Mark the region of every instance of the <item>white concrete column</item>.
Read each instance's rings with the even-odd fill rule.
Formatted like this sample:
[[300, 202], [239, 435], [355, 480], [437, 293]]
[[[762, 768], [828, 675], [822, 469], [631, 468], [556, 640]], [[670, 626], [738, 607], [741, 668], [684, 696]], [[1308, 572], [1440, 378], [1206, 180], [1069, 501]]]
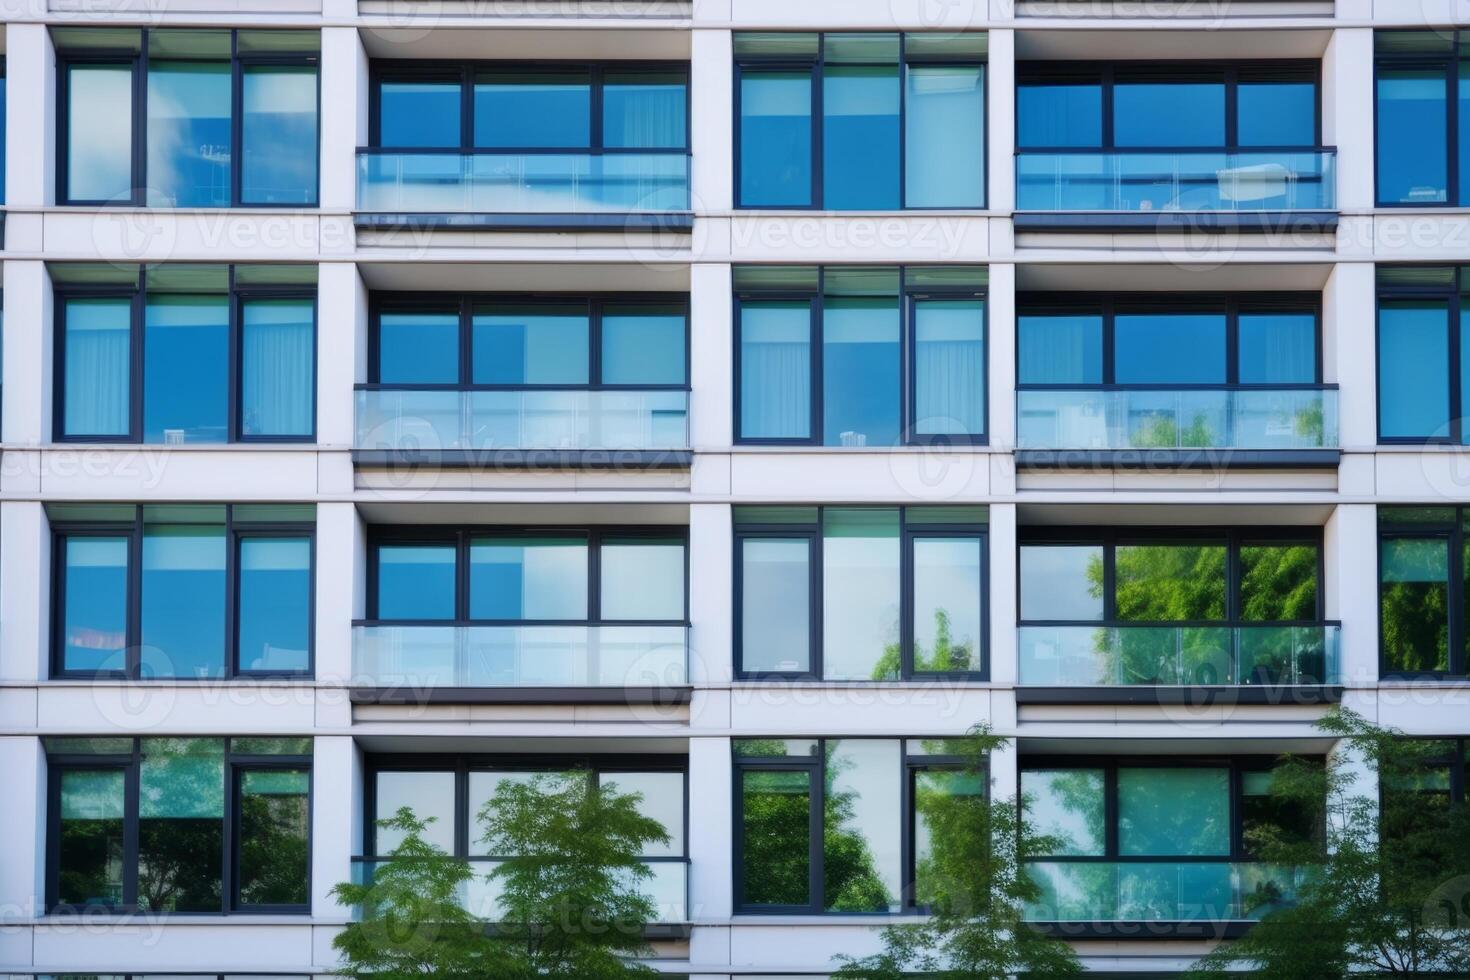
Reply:
[[[10, 23], [6, 30], [6, 138], [5, 203], [10, 208], [39, 208], [55, 200], [54, 191], [56, 167], [56, 70], [54, 49], [47, 26], [43, 24]], [[10, 247], [14, 249], [13, 228], [7, 227], [6, 232]]]
[[[727, 737], [696, 737], [690, 739], [689, 768], [689, 793], [690, 917], [693, 921], [726, 919], [732, 914], [733, 892], [732, 843], [732, 785], [731, 740]], [[716, 942], [700, 942], [702, 930], [696, 928], [690, 954], [691, 962], [714, 965], [728, 964], [728, 941], [720, 948], [717, 931], [712, 930], [703, 937]]]
[[4, 302], [3, 345], [3, 391], [0, 395], [0, 424], [5, 444], [33, 446], [51, 441], [52, 427], [51, 397], [53, 370], [53, 296], [51, 282], [44, 263], [40, 261], [11, 259], [3, 263]]
[[50, 597], [51, 535], [43, 504], [35, 501], [6, 501], [0, 504], [0, 679], [7, 681], [38, 681], [49, 676]]
[[1011, 212], [1015, 206], [1014, 152], [1015, 148], [1015, 32], [1011, 30], [991, 30], [988, 35], [987, 94], [988, 181], [989, 185], [988, 209], [995, 212]]
[[320, 129], [320, 204], [323, 209], [352, 210], [356, 199], [356, 147], [366, 144], [368, 128], [368, 59], [355, 27], [326, 27], [321, 32], [321, 103], [323, 107]]
[[732, 315], [732, 273], [730, 264], [696, 264], [691, 267], [690, 307], [691, 311], [691, 446], [697, 450], [727, 449], [733, 442], [732, 353], [733, 334]]
[[692, 182], [692, 203], [696, 213], [728, 211], [733, 204], [733, 64], [732, 33], [728, 30], [695, 29], [692, 33], [690, 100], [695, 109], [691, 114]]
[[355, 430], [355, 382], [366, 381], [367, 291], [352, 262], [326, 262], [319, 266], [318, 294], [317, 441], [324, 446], [348, 448], [353, 445]]
[[1340, 384], [1339, 403], [1340, 445], [1346, 450], [1369, 450], [1377, 443], [1377, 404], [1375, 295], [1375, 268], [1370, 263], [1341, 263], [1336, 265], [1328, 280], [1323, 296], [1323, 352], [1324, 380]]
[[695, 685], [726, 684], [733, 678], [733, 586], [732, 517], [730, 504], [696, 504], [690, 506], [689, 546], [691, 639], [690, 678]]
[[[348, 501], [317, 504], [316, 549], [316, 603], [315, 607], [316, 677], [321, 681], [342, 682], [353, 675], [351, 621], [364, 615], [364, 582], [366, 558], [365, 535], [353, 504]], [[345, 725], [351, 718], [344, 715], [339, 721]]]
[[1325, 611], [1327, 618], [1342, 621], [1340, 657], [1343, 678], [1348, 686], [1369, 687], [1376, 685], [1379, 672], [1379, 625], [1377, 516], [1375, 506], [1368, 504], [1340, 504], [1324, 526]]
[[989, 677], [996, 684], [1014, 685], [1017, 679], [1017, 635], [1016, 602], [1017, 590], [1015, 557], [1017, 546], [1017, 510], [1015, 504], [992, 504], [989, 508], [989, 612], [990, 626]]
[[1337, 147], [1337, 203], [1341, 210], [1371, 209], [1374, 202], [1374, 162], [1375, 154], [1373, 56], [1373, 31], [1368, 28], [1336, 29], [1322, 60], [1322, 134], [1324, 145]]
[[1016, 445], [1015, 386], [1016, 343], [1015, 292], [1016, 267], [1012, 263], [990, 264], [987, 294], [986, 324], [988, 359], [988, 430], [990, 446], [1000, 448], [1010, 448]]
[[[43, 912], [45, 897], [45, 819], [47, 771], [40, 741], [32, 736], [9, 736], [0, 738], [0, 770], [6, 774], [7, 805], [0, 809], [0, 832], [7, 843], [7, 858], [0, 865], [0, 926], [23, 926]], [[26, 928], [0, 928], [0, 954], [11, 964], [28, 964], [32, 963], [31, 936]]]
[[990, 793], [993, 800], [1004, 801], [1019, 796], [1019, 763], [1016, 739], [1012, 738], [1006, 741], [1002, 747], [992, 752], [989, 759]]
[[363, 778], [361, 757], [351, 736], [321, 736], [314, 739], [312, 785], [312, 909], [314, 916], [329, 917], [345, 914], [329, 893], [337, 883], [352, 880], [352, 856], [362, 853], [363, 799]]

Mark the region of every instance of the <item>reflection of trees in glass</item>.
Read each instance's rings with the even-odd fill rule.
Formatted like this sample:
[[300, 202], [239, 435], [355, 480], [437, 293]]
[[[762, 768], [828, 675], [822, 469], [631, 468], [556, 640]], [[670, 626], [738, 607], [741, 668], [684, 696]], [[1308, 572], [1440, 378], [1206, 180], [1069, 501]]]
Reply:
[[1177, 419], [1171, 415], [1156, 416], [1130, 428], [1129, 442], [1130, 448], [1188, 448], [1211, 447], [1221, 444], [1221, 440], [1214, 432], [1205, 413], [1198, 413], [1188, 424], [1181, 427]]
[[80, 906], [90, 904], [116, 905], [122, 902], [124, 806], [124, 776], [121, 770], [90, 771], [82, 770], [63, 770], [61, 774], [61, 809], [58, 872], [58, 900], [60, 904]]
[[810, 902], [810, 868], [808, 844], [810, 831], [810, 789], [808, 772], [789, 771], [744, 771], [742, 785], [742, 868], [744, 902], [754, 905], [781, 905], [804, 906]]
[[144, 911], [217, 911], [221, 910], [224, 788], [224, 741], [217, 739], [158, 738], [144, 740], [140, 777], [139, 801], [138, 906]]
[[837, 791], [837, 779], [852, 766], [835, 754], [840, 742], [832, 740], [825, 743], [823, 818], [823, 906], [826, 910], [851, 912], [888, 911], [897, 901], [888, 892], [875, 865], [875, 861], [861, 828], [854, 826], [857, 795], [854, 791]]
[[309, 861], [308, 842], [308, 774], [302, 770], [246, 771], [240, 775], [239, 850], [239, 899], [242, 905], [304, 905], [308, 903], [307, 885]]
[[1383, 659], [1393, 669], [1409, 671], [1447, 670], [1449, 665], [1448, 622], [1448, 575], [1445, 542], [1434, 539], [1425, 540], [1394, 538], [1383, 542], [1384, 581], [1380, 584]]
[[[956, 644], [953, 639], [950, 616], [946, 609], [934, 609], [934, 647], [928, 651], [921, 648], [916, 638], [914, 648], [914, 667], [916, 671], [941, 673], [978, 671], [978, 655], [973, 642]], [[892, 680], [900, 677], [901, 663], [900, 644], [896, 641], [886, 645], [883, 654], [875, 664], [871, 676], [872, 680]]]

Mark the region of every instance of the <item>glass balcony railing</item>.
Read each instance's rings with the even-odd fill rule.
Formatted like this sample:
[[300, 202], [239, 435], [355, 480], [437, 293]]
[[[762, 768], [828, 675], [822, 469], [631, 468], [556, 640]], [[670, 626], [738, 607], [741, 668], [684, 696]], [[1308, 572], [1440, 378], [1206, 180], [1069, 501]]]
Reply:
[[[653, 904], [656, 911], [653, 921], [656, 925], [688, 922], [688, 858], [650, 858], [643, 861], [653, 874], [641, 882], [641, 891]], [[471, 915], [484, 921], [493, 922], [502, 918], [500, 903], [501, 888], [498, 881], [488, 876], [490, 871], [503, 861], [492, 858], [469, 858], [469, 862], [476, 875], [461, 887], [460, 902]], [[388, 863], [387, 859], [365, 858], [353, 858], [353, 882], [359, 884], [370, 883], [377, 869]], [[360, 910], [354, 910], [354, 918], [360, 918]]]
[[449, 451], [540, 450], [659, 450], [688, 449], [689, 442], [687, 390], [590, 390], [586, 389], [528, 390], [358, 389], [356, 407], [356, 448], [375, 450]]
[[1087, 861], [1034, 861], [1027, 866], [1043, 895], [1026, 910], [1027, 921], [1091, 923], [1160, 921], [1199, 922], [1261, 919], [1267, 912], [1291, 905], [1307, 874], [1304, 869], [1261, 863], [1217, 861], [1152, 861], [1146, 859], [1125, 862]]
[[358, 210], [370, 212], [437, 213], [576, 214], [651, 212], [682, 212], [690, 210], [689, 154], [685, 151], [508, 153], [449, 150], [421, 152], [358, 150]]
[[1017, 151], [1017, 211], [1144, 212], [1269, 211], [1335, 210], [1335, 149], [1269, 151], [1175, 150]]
[[1272, 686], [1328, 685], [1340, 683], [1339, 624], [1319, 625], [1205, 626], [1025, 625], [1018, 627], [1019, 681], [1021, 685], [1058, 687], [1267, 685]]
[[381, 625], [368, 623], [353, 626], [354, 683], [360, 686], [403, 689], [525, 687], [671, 687], [687, 685], [688, 627], [683, 625], [528, 625], [481, 626], [429, 625]]
[[1261, 450], [1337, 449], [1338, 445], [1338, 390], [1333, 386], [1280, 388], [1221, 388], [1033, 389], [1017, 391], [1018, 449], [1095, 450], [1218, 448]]

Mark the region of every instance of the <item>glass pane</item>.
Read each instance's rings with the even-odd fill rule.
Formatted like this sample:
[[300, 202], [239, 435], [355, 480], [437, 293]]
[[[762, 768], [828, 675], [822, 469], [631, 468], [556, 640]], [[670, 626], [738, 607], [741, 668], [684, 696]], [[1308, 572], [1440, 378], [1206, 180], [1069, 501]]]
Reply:
[[[391, 819], [401, 807], [408, 807], [418, 820], [430, 821], [423, 833], [424, 841], [450, 854], [454, 853], [455, 817], [455, 774], [451, 772], [379, 772], [376, 777], [375, 820]], [[372, 856], [387, 856], [402, 842], [402, 832], [377, 826], [375, 830], [376, 841], [371, 850]]]
[[60, 787], [60, 823], [57, 870], [57, 896], [59, 904], [66, 906], [117, 905], [123, 901], [125, 778], [123, 770], [95, 771], [64, 769], [59, 771]]
[[1104, 855], [1106, 846], [1106, 821], [1105, 776], [1103, 770], [1068, 769], [1064, 770], [1027, 770], [1021, 772], [1021, 788], [1031, 832], [1036, 835], [1054, 839], [1048, 851], [1053, 855]]
[[1226, 548], [1223, 544], [1201, 543], [1195, 544], [1122, 545], [1115, 549], [1115, 590], [1116, 616], [1121, 621], [1166, 622], [1224, 620], [1226, 612]]
[[241, 671], [306, 671], [310, 668], [311, 546], [309, 538], [281, 538], [249, 537], [241, 540], [239, 548], [238, 667]]
[[774, 207], [807, 206], [812, 204], [812, 80], [810, 71], [742, 70], [740, 76], [740, 204], [747, 207]]
[[905, 207], [980, 208], [985, 203], [984, 66], [914, 66], [908, 68], [906, 84], [905, 147]]
[[819, 742], [813, 739], [737, 739], [733, 740], [734, 755], [738, 758], [786, 757], [793, 758], [814, 757], [818, 754]]
[[1023, 384], [1101, 384], [1103, 377], [1102, 352], [1103, 320], [1099, 315], [1023, 315], [1018, 317], [1019, 382]]
[[1114, 86], [1114, 145], [1121, 147], [1221, 147], [1225, 145], [1225, 86], [1222, 82], [1120, 82]]
[[127, 608], [127, 570], [129, 539], [123, 536], [111, 537], [70, 536], [65, 539], [64, 551], [63, 670], [125, 670]]
[[[1463, 204], [1470, 199], [1470, 127], [1463, 122], [1457, 122], [1457, 152], [1459, 188], [1459, 203]], [[1470, 120], [1470, 62], [1461, 60], [1458, 67], [1457, 94], [1457, 121]]]
[[384, 147], [458, 147], [460, 143], [460, 84], [456, 81], [403, 82], [382, 82], [379, 91], [380, 145]]
[[1276, 773], [1267, 771], [1242, 773], [1242, 793], [1241, 800], [1243, 841], [1248, 851], [1259, 834], [1268, 833], [1279, 835], [1284, 842], [1303, 843], [1321, 839], [1322, 831], [1317, 815], [1312, 809], [1274, 795], [1271, 791]]
[[127, 202], [131, 199], [132, 177], [132, 65], [74, 65], [67, 68], [67, 199], [73, 202], [84, 201]]
[[1461, 400], [1461, 429], [1460, 440], [1462, 444], [1470, 444], [1470, 425], [1465, 424], [1465, 416], [1470, 413], [1470, 306], [1463, 295], [1461, 299], [1462, 308], [1459, 321], [1459, 342], [1458, 387]]
[[811, 306], [807, 300], [741, 301], [740, 344], [740, 431], [742, 438], [808, 438], [811, 425]]
[[1312, 313], [1242, 313], [1238, 320], [1239, 342], [1239, 381], [1244, 384], [1310, 384], [1317, 380], [1316, 319]]
[[1196, 384], [1223, 383], [1226, 379], [1226, 317], [1222, 314], [1121, 314], [1115, 317], [1115, 374], [1117, 384]]
[[664, 540], [607, 539], [602, 545], [600, 553], [601, 615], [604, 620], [634, 620], [681, 621], [685, 619], [685, 549], [682, 541]]
[[1022, 545], [1019, 554], [1020, 584], [1020, 616], [1023, 621], [1101, 621], [1104, 617], [1104, 554], [1102, 545]]
[[74, 436], [126, 436], [130, 429], [131, 323], [130, 301], [122, 298], [68, 299], [65, 304], [63, 433]]
[[139, 779], [138, 875], [137, 896], [139, 910], [178, 912], [221, 912], [224, 808], [224, 743], [223, 739], [144, 738]]
[[585, 540], [574, 538], [486, 538], [473, 538], [470, 547], [470, 618], [477, 620], [585, 620], [587, 615], [588, 581], [588, 548]]
[[629, 310], [617, 312], [605, 311], [602, 321], [602, 383], [612, 385], [677, 385], [686, 383], [686, 316], [682, 313], [650, 309], [642, 311]]
[[1230, 855], [1230, 773], [1223, 768], [1119, 768], [1118, 775], [1118, 848], [1121, 855], [1182, 856]]
[[941, 889], [947, 894], [966, 893], [963, 884], [956, 888], [954, 868], [972, 866], [978, 860], [983, 860], [985, 842], [975, 829], [987, 826], [983, 808], [988, 805], [984, 778], [978, 774], [960, 771], [922, 770], [914, 773], [913, 796], [913, 821], [915, 869], [914, 901], [921, 906], [932, 905]]
[[377, 616], [379, 620], [446, 620], [455, 618], [455, 586], [456, 550], [453, 545], [385, 545], [378, 546]]
[[1240, 549], [1241, 603], [1240, 618], [1249, 621], [1315, 621], [1318, 615], [1318, 579], [1319, 549], [1313, 543], [1272, 543], [1243, 545]]
[[226, 296], [174, 295], [149, 295], [146, 307], [144, 341], [144, 442], [172, 444], [198, 442], [224, 442], [228, 440], [229, 390], [229, 302]]
[[239, 826], [239, 903], [245, 906], [276, 906], [307, 905], [310, 899], [307, 887], [310, 861], [309, 846], [309, 773], [304, 770], [243, 771], [240, 775]]
[[827, 741], [823, 826], [824, 910], [831, 912], [897, 912], [901, 905], [901, 871], [902, 809], [900, 805], [901, 743], [897, 740], [855, 739]]
[[382, 313], [379, 322], [379, 373], [381, 382], [389, 384], [456, 384], [459, 380], [459, 316], [452, 313]]
[[1377, 147], [1376, 164], [1378, 200], [1383, 203], [1431, 204], [1448, 202], [1447, 80], [1443, 68], [1379, 67], [1377, 86]]
[[899, 623], [900, 563], [899, 513], [895, 508], [829, 508], [824, 512], [823, 541], [823, 642], [825, 678], [835, 680], [876, 680], [896, 678], [899, 673], [898, 627]]
[[900, 356], [900, 311], [897, 297], [827, 297], [823, 319], [823, 375], [824, 445], [887, 447], [899, 444]]
[[1307, 147], [1316, 145], [1316, 115], [1317, 91], [1314, 82], [1241, 82], [1237, 88], [1237, 108], [1238, 146]]
[[314, 303], [305, 299], [245, 300], [241, 305], [241, 391], [240, 424], [244, 436], [308, 436], [314, 431], [313, 396], [315, 384], [314, 337]]
[[687, 144], [687, 77], [681, 72], [644, 71], [640, 72], [606, 72], [603, 84], [603, 146], [614, 148], [684, 148]]
[[686, 804], [684, 786], [685, 781], [683, 772], [614, 772], [600, 774], [599, 781], [602, 788], [626, 794], [639, 794], [642, 798], [637, 807], [640, 814], [657, 820], [669, 835], [667, 843], [648, 845], [642, 856], [681, 856], [685, 854], [684, 825]]
[[1381, 626], [1384, 667], [1390, 672], [1445, 671], [1449, 669], [1448, 652], [1449, 591], [1448, 540], [1441, 538], [1415, 539], [1407, 538], [1388, 538], [1381, 542]]
[[915, 359], [915, 430], [920, 435], [939, 434], [984, 435], [986, 395], [985, 372], [984, 306], [982, 299], [969, 300], [921, 300], [914, 303]]
[[741, 670], [748, 672], [808, 672], [810, 668], [810, 546], [807, 538], [749, 538], [741, 543], [742, 578], [741, 583]]
[[1072, 147], [1097, 147], [1102, 145], [1102, 91], [1100, 83], [1083, 81], [1073, 84], [1022, 83], [1017, 87], [1018, 146], [1041, 148]]
[[226, 541], [223, 525], [148, 525], [144, 527], [142, 562], [142, 639], [141, 666], [144, 677], [219, 677], [225, 672]]
[[147, 204], [154, 207], [222, 207], [231, 204], [231, 65], [227, 62], [154, 62], [148, 64], [147, 143]]
[[810, 902], [810, 773], [803, 771], [746, 771], [741, 772], [742, 839], [741, 890], [744, 905], [805, 906]]
[[589, 317], [584, 303], [553, 307], [531, 307], [519, 310], [477, 309], [472, 320], [473, 382], [479, 384], [544, 384], [581, 385], [589, 382]]
[[897, 65], [891, 66], [828, 66], [825, 72], [823, 90], [824, 208], [834, 210], [890, 210], [899, 208], [899, 115], [900, 95]]
[[241, 201], [245, 204], [279, 204], [316, 205], [317, 199], [318, 94], [317, 69], [311, 66], [242, 65], [242, 126]]
[[980, 538], [917, 538], [913, 542], [914, 635], [913, 639], [914, 669], [921, 672], [979, 672], [982, 668], [981, 652], [982, 646], [981, 596], [982, 552]]
[[586, 147], [590, 145], [591, 105], [591, 87], [586, 71], [531, 73], [490, 72], [477, 74], [474, 87], [474, 145], [481, 147], [511, 148], [545, 148]]
[[1449, 422], [1448, 309], [1445, 300], [1385, 300], [1379, 303], [1378, 346], [1379, 428], [1382, 438], [1420, 438], [1447, 435]]

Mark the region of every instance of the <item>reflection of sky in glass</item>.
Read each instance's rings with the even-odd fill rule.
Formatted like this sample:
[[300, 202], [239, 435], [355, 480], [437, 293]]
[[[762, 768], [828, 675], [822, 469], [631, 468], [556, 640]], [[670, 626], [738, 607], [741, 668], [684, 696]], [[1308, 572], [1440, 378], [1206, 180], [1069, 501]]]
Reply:
[[[377, 774], [376, 797], [376, 819], [392, 817], [400, 807], [409, 807], [417, 819], [438, 818], [421, 833], [424, 840], [448, 853], [453, 853], [455, 824], [454, 801], [454, 772], [381, 772]], [[403, 833], [377, 826], [375, 854], [386, 855], [402, 841]]]
[[74, 66], [68, 72], [68, 199], [106, 201], [129, 198], [131, 182], [132, 111], [131, 66]]
[[1103, 617], [1103, 601], [1100, 576], [1103, 548], [1099, 545], [1026, 545], [1020, 550], [1020, 601], [1021, 619], [1031, 621], [1100, 621]]
[[887, 893], [890, 910], [896, 910], [901, 894], [901, 861], [900, 856], [902, 813], [898, 798], [897, 778], [901, 770], [900, 741], [879, 739], [851, 739], [828, 741], [827, 775], [829, 795], [851, 794], [851, 817], [838, 828], [827, 826], [828, 842], [836, 829], [862, 837], [871, 861], [870, 866]]
[[828, 679], [869, 679], [889, 645], [898, 641], [899, 563], [898, 512], [894, 509], [832, 509], [825, 512], [823, 551], [823, 635], [824, 673]]
[[229, 63], [163, 62], [150, 65], [148, 73], [147, 180], [149, 206], [228, 206], [230, 198], [231, 116], [231, 76]]
[[[979, 539], [917, 539], [913, 544], [914, 582], [914, 646], [915, 668], [919, 670], [979, 669], [981, 560]], [[943, 660], [937, 659], [937, 616], [942, 612], [949, 618], [950, 655]]]
[[1021, 788], [1025, 800], [1026, 814], [1035, 835], [1057, 837], [1061, 843], [1052, 849], [1058, 855], [1102, 855], [1105, 846], [1102, 835], [1105, 820], [1104, 777], [1102, 770], [1058, 770], [1054, 771], [1024, 771], [1021, 776]]

